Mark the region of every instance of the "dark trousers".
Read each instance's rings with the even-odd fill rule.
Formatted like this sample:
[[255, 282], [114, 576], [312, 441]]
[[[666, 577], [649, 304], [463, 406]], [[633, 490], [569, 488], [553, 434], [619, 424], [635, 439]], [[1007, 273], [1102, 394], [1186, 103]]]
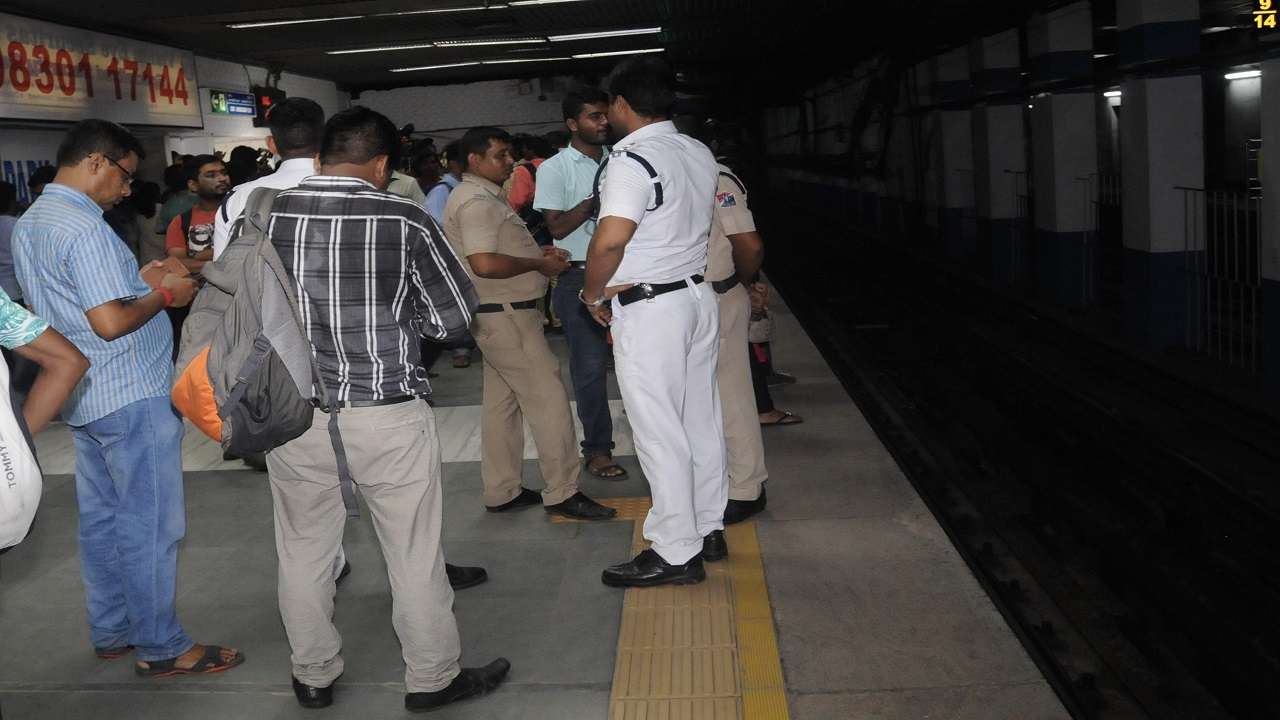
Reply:
[[614, 447], [612, 439], [612, 421], [608, 402], [606, 361], [611, 352], [604, 328], [594, 321], [577, 296], [583, 287], [584, 271], [580, 269], [571, 269], [558, 276], [556, 286], [552, 292], [553, 309], [561, 322], [570, 351], [570, 374], [577, 406], [577, 413], [584, 429], [584, 439], [581, 444], [584, 457], [588, 458], [611, 453]]
[[772, 372], [771, 351], [769, 343], [748, 343], [748, 350], [750, 359], [752, 379], [758, 412], [762, 414], [771, 412], [775, 409], [769, 389], [767, 379]]
[[468, 331], [464, 336], [449, 341], [441, 342], [426, 339], [422, 340], [421, 353], [421, 362], [423, 367], [429, 371], [446, 349], [455, 355], [464, 355], [469, 356], [476, 346], [474, 339]]

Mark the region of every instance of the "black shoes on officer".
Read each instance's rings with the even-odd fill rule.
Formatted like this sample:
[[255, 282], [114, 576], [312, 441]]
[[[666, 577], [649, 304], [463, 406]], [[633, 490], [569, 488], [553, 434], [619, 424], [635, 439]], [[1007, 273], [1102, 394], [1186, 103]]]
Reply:
[[333, 685], [326, 687], [315, 687], [304, 684], [293, 676], [292, 681], [293, 691], [298, 702], [302, 707], [312, 709], [326, 708], [333, 703]]
[[743, 521], [765, 509], [767, 502], [766, 491], [762, 487], [760, 496], [756, 500], [748, 501], [728, 500], [723, 520], [725, 526]]
[[484, 583], [487, 579], [487, 573], [485, 569], [480, 567], [457, 566], [446, 563], [446, 570], [449, 582], [453, 590], [466, 589]]
[[702, 582], [706, 576], [701, 555], [697, 555], [682, 565], [673, 565], [668, 563], [652, 549], [646, 549], [629, 562], [607, 568], [602, 573], [603, 584], [614, 587], [647, 587], [668, 584], [684, 585]]
[[505, 678], [510, 668], [510, 663], [504, 658], [500, 658], [481, 668], [463, 668], [450, 685], [440, 691], [407, 693], [405, 697], [405, 708], [412, 712], [430, 712], [449, 704], [485, 694], [497, 687]]
[[716, 530], [704, 537], [704, 542], [701, 557], [705, 562], [713, 562], [722, 560], [728, 557], [728, 548], [723, 530]]
[[545, 507], [545, 511], [549, 514], [555, 514], [575, 519], [592, 521], [609, 519], [615, 517], [617, 513], [615, 509], [604, 506], [591, 499], [581, 492], [577, 492], [563, 502]]
[[511, 500], [501, 505], [495, 506], [486, 506], [486, 511], [497, 513], [510, 511], [533, 506], [542, 503], [541, 494], [522, 486], [518, 495]]

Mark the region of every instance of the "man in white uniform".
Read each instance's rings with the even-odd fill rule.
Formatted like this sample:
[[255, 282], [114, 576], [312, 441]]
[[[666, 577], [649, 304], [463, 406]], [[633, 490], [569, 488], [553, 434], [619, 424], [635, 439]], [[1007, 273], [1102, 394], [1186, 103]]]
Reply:
[[652, 506], [644, 525], [644, 535], [653, 545], [630, 561], [604, 570], [603, 583], [622, 587], [697, 583], [706, 578], [702, 560], [720, 560], [728, 555], [722, 529], [728, 489], [722, 416], [716, 381], [719, 329], [717, 302], [712, 288], [704, 280], [718, 170], [713, 154], [697, 140], [679, 133], [668, 117], [675, 98], [669, 69], [654, 57], [635, 57], [620, 64], [609, 79], [609, 123], [626, 136], [612, 148], [600, 185], [600, 219], [588, 249], [582, 300], [601, 324], [612, 324], [616, 373], [640, 462], [651, 488]]

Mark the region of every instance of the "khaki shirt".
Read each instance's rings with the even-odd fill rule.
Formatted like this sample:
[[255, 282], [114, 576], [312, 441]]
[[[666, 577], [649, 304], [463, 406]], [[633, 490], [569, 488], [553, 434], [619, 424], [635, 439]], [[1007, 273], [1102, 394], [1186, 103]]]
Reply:
[[757, 230], [749, 207], [745, 187], [727, 167], [720, 163], [714, 206], [714, 218], [709, 243], [709, 250], [706, 276], [708, 280], [717, 281], [725, 280], [735, 273], [731, 243], [728, 236]]
[[[528, 231], [524, 222], [508, 205], [500, 186], [476, 175], [465, 173], [460, 184], [449, 194], [444, 213], [444, 229], [446, 237], [459, 256], [466, 257], [479, 253], [493, 253], [525, 258], [539, 258], [544, 254]], [[475, 276], [468, 259], [466, 266], [476, 288], [481, 303], [510, 303], [541, 298], [546, 292], [549, 280], [541, 273], [534, 271], [503, 279], [488, 279]]]

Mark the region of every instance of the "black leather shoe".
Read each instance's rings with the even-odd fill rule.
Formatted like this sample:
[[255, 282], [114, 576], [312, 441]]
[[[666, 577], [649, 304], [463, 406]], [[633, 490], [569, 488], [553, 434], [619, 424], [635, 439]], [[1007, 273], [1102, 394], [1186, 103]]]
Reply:
[[528, 507], [539, 504], [542, 502], [540, 493], [521, 486], [521, 492], [513, 499], [499, 506], [486, 506], [486, 511], [497, 513], [510, 511]]
[[335, 580], [335, 584], [341, 584], [345, 578], [349, 575], [352, 569], [349, 561], [344, 561], [344, 564], [338, 576]]
[[756, 500], [748, 501], [729, 500], [726, 507], [723, 522], [727, 525], [738, 523], [743, 521], [765, 509], [767, 502], [766, 491], [762, 488], [760, 496]]
[[497, 687], [505, 678], [510, 668], [510, 663], [504, 658], [500, 658], [481, 668], [462, 668], [460, 672], [448, 686], [440, 691], [408, 693], [405, 696], [405, 708], [412, 712], [431, 712], [449, 704], [485, 694]]
[[666, 562], [653, 549], [646, 549], [629, 562], [607, 568], [602, 573], [603, 584], [614, 587], [647, 587], [668, 584], [684, 585], [702, 582], [706, 576], [701, 556], [696, 556], [683, 565], [673, 565]]
[[704, 561], [711, 562], [723, 560], [728, 557], [728, 548], [723, 530], [714, 530], [705, 537], [701, 556]]
[[304, 684], [295, 677], [292, 680], [292, 687], [298, 702], [303, 708], [316, 709], [330, 706], [333, 701], [333, 685], [326, 687], [315, 687]]
[[581, 520], [605, 520], [615, 517], [617, 513], [615, 509], [604, 506], [591, 499], [581, 492], [577, 492], [563, 502], [545, 507], [545, 511], [549, 514], [554, 514]]
[[481, 584], [487, 581], [487, 573], [485, 569], [480, 567], [457, 566], [446, 563], [446, 571], [450, 585], [455, 590], [461, 590]]

